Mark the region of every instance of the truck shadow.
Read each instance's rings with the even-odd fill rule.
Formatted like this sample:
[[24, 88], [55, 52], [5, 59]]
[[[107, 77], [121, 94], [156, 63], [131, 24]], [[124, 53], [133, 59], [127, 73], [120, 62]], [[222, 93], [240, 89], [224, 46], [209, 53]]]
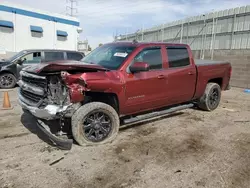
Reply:
[[[46, 124], [46, 127], [49, 127], [50, 131], [49, 132], [44, 128], [42, 128], [40, 121], [37, 120], [33, 115], [28, 112], [24, 112], [21, 116], [21, 122], [25, 128], [26, 128], [32, 133], [38, 136], [38, 138], [50, 145], [50, 146], [54, 146], [60, 149], [66, 150], [70, 150], [72, 146], [73, 143], [77, 144], [76, 143], [72, 138], [71, 134], [68, 135], [68, 137], [63, 139], [58, 137], [54, 135], [60, 128], [60, 125], [58, 120], [50, 121], [42, 121], [43, 124]], [[169, 114], [168, 114], [153, 118], [129, 124], [121, 124], [120, 127], [119, 132], [122, 132], [128, 129], [137, 127], [150, 123], [155, 123], [160, 120], [169, 118], [182, 115], [185, 112], [177, 112]], [[65, 132], [71, 133], [70, 124], [71, 122], [68, 118], [65, 122], [65, 129], [62, 131]], [[54, 134], [48, 134], [50, 132]]]
[[[70, 138], [70, 136], [65, 139], [61, 138], [59, 138], [56, 136], [48, 133], [50, 132], [55, 133], [58, 129], [60, 125], [59, 125], [58, 121], [43, 121], [42, 123], [46, 124], [50, 129], [50, 131], [49, 131], [42, 127], [40, 121], [37, 120], [34, 116], [27, 112], [24, 112], [21, 117], [21, 122], [25, 128], [26, 128], [32, 133], [37, 135], [39, 139], [40, 139], [48, 144], [52, 146], [55, 146], [61, 149], [66, 150], [70, 150], [73, 142], [73, 140], [68, 138]], [[68, 127], [70, 126], [66, 126], [64, 127]]]

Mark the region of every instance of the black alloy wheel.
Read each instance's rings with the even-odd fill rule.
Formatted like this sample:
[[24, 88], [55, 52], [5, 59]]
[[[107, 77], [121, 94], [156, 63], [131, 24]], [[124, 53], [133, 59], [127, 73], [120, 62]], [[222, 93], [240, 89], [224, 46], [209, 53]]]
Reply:
[[213, 107], [217, 106], [219, 98], [219, 92], [217, 88], [213, 88], [213, 89], [210, 96], [209, 97], [209, 105], [212, 107], [210, 108], [215, 108]]
[[210, 83], [207, 84], [204, 94], [198, 99], [197, 104], [200, 109], [207, 111], [212, 111], [216, 109], [219, 105], [221, 98], [221, 88], [219, 84], [210, 82], [212, 83]]
[[83, 130], [86, 138], [90, 141], [94, 142], [98, 142], [102, 141], [109, 136], [109, 135], [112, 130], [112, 124], [111, 120], [109, 116], [103, 112], [97, 110], [97, 111], [92, 112], [87, 115], [83, 122]]

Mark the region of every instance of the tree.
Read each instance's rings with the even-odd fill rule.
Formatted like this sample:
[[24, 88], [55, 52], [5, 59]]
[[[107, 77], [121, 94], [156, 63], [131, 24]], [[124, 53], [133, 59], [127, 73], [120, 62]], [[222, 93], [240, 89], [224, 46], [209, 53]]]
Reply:
[[99, 47], [103, 45], [101, 42], [99, 45]]
[[91, 49], [90, 45], [88, 45], [88, 51], [92, 51], [92, 47]]

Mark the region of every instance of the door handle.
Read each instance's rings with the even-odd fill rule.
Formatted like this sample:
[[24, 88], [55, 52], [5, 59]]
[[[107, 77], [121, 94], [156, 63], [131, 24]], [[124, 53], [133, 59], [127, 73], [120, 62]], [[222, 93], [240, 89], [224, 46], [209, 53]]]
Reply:
[[190, 71], [189, 73], [188, 71], [188, 75], [193, 75], [194, 73]]
[[164, 75], [160, 75], [156, 78], [160, 79], [164, 79], [166, 77]]

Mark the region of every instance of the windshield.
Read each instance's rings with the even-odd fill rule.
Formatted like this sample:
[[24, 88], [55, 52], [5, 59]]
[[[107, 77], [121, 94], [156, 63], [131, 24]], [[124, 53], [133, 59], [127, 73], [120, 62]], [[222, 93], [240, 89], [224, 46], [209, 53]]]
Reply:
[[102, 46], [97, 48], [89, 54], [82, 59], [81, 61], [86, 63], [97, 64], [102, 66], [105, 68], [113, 70], [117, 70], [121, 65], [124, 61], [129, 55], [136, 47], [135, 46], [119, 45], [104, 45]]
[[8, 59], [6, 60], [10, 62], [11, 62], [17, 58], [27, 53], [27, 51], [23, 50], [25, 51], [21, 51]]

